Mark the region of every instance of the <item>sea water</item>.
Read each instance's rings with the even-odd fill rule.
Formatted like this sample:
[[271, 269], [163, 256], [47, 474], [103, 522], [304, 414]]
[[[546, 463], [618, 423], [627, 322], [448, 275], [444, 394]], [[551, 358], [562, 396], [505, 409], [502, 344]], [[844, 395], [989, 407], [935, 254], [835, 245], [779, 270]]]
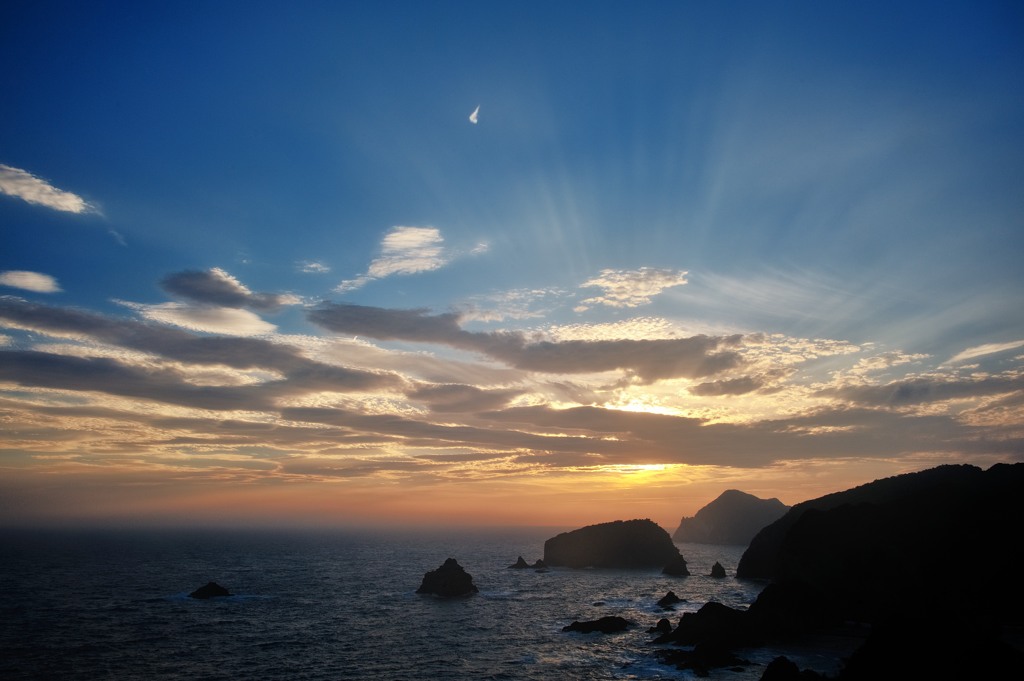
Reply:
[[[521, 555], [531, 564], [543, 555], [543, 542], [558, 529], [507, 529], [439, 531], [185, 530], [21, 530], [0, 532], [0, 679], [366, 679], [407, 680], [474, 679], [692, 679], [692, 674], [657, 662], [648, 629], [665, 616], [675, 625], [681, 615], [713, 600], [738, 608], [749, 607], [765, 583], [733, 578], [743, 546], [679, 544], [692, 575], [684, 578], [666, 576], [655, 570], [507, 569]], [[449, 600], [415, 594], [425, 572], [435, 569], [452, 556], [473, 576], [479, 594]], [[571, 621], [595, 619], [616, 614], [636, 623], [626, 632], [607, 635], [562, 632]], [[210, 580], [229, 588], [233, 596], [203, 601], [187, 595]], [[772, 651], [753, 651], [757, 657], [745, 676], [726, 671], [721, 678], [758, 678]], [[685, 600], [669, 613], [656, 602], [670, 590]], [[708, 575], [714, 562], [721, 562], [730, 577], [716, 580]]]

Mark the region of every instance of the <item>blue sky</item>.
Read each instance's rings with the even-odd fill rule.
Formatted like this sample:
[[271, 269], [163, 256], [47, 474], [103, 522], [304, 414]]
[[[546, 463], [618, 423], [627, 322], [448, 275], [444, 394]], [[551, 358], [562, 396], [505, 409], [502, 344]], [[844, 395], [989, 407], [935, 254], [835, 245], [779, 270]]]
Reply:
[[[494, 521], [569, 522], [616, 511], [665, 519], [695, 509], [730, 486], [792, 502], [881, 476], [947, 462], [1021, 460], [1024, 386], [1024, 191], [1024, 12], [1012, 3], [332, 3], [43, 3], [7, 4], [0, 15], [0, 230], [1, 482], [15, 518], [217, 517], [263, 521], [270, 494], [281, 517], [353, 522], [413, 514], [455, 522], [504, 498], [512, 516], [479, 512]], [[151, 501], [131, 494], [141, 484], [161, 491]], [[548, 515], [523, 516], [520, 506], [539, 502]]]

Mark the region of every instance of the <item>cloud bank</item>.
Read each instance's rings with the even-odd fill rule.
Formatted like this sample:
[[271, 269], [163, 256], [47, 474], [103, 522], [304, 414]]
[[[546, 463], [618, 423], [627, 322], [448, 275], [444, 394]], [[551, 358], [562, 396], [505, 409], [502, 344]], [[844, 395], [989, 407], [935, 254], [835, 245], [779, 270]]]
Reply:
[[738, 336], [719, 337], [697, 336], [682, 339], [566, 341], [531, 340], [518, 331], [472, 332], [461, 329], [459, 313], [430, 314], [424, 310], [395, 310], [357, 305], [325, 303], [307, 313], [310, 321], [330, 331], [385, 340], [434, 343], [478, 353], [522, 370], [572, 374], [626, 370], [645, 383], [668, 378], [710, 376], [741, 365], [742, 359], [734, 349], [742, 339]]

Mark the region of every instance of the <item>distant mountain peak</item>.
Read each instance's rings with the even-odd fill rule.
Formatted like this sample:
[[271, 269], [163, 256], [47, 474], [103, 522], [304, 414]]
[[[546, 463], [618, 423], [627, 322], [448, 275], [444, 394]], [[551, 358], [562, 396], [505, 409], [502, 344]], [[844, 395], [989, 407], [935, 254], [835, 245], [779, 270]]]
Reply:
[[716, 544], [730, 544], [747, 545], [750, 541], [762, 528], [783, 516], [789, 508], [776, 498], [762, 499], [751, 494], [735, 489], [728, 489], [713, 501], [701, 509], [691, 518], [683, 517], [673, 536], [674, 541]]

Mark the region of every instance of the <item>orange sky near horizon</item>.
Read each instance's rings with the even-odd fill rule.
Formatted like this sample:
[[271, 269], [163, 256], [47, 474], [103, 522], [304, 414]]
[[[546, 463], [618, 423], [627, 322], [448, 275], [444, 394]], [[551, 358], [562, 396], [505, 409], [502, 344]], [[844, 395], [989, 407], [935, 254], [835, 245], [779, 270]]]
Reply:
[[336, 527], [465, 527], [532, 526], [571, 528], [615, 520], [650, 518], [672, 533], [682, 516], [691, 516], [727, 489], [738, 489], [762, 498], [778, 498], [788, 506], [877, 479], [879, 470], [886, 477], [929, 467], [935, 462], [922, 462], [916, 469], [905, 462], [821, 461], [816, 465], [746, 471], [738, 468], [726, 476], [711, 467], [679, 466], [537, 479], [463, 483], [453, 481], [415, 486], [362, 481], [320, 482], [280, 482], [212, 484], [207, 481], [162, 480], [102, 473], [27, 473], [5, 480], [0, 525], [37, 525]]

